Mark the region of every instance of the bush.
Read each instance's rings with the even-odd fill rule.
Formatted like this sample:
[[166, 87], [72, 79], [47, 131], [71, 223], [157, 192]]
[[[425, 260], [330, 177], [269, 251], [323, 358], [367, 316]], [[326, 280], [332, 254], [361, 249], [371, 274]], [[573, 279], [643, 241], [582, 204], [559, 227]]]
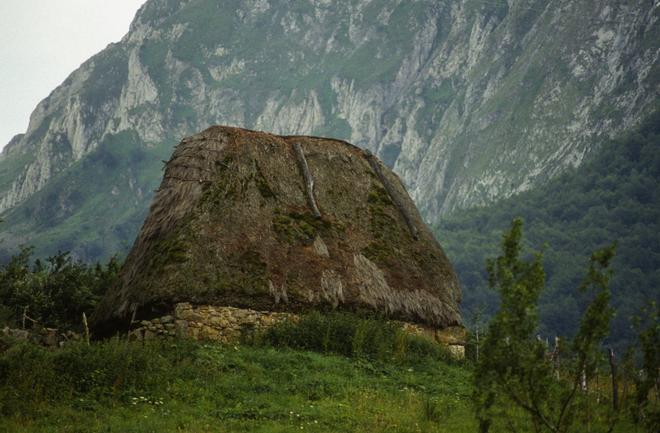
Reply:
[[91, 314], [100, 298], [117, 277], [119, 269], [119, 262], [114, 257], [106, 264], [88, 265], [74, 261], [68, 253], [59, 253], [49, 258], [44, 262], [38, 259], [31, 263], [32, 248], [24, 247], [17, 255], [13, 256], [7, 264], [0, 268], [0, 326], [7, 325], [16, 327], [23, 324], [23, 316], [27, 317], [26, 326], [35, 325], [65, 329], [80, 329], [82, 313]]
[[310, 312], [296, 322], [290, 321], [283, 322], [271, 328], [259, 337], [261, 342], [276, 346], [327, 353], [333, 353], [350, 357], [380, 360], [418, 361], [428, 358], [449, 359], [447, 352], [437, 344], [425, 338], [407, 334], [394, 322], [379, 318], [361, 317], [355, 314], [335, 312], [328, 313]]

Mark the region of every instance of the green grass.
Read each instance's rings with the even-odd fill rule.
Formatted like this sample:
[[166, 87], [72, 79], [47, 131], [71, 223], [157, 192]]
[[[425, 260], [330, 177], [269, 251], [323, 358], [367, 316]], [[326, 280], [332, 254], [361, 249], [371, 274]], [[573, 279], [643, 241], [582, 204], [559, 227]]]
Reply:
[[[242, 344], [228, 345], [187, 340], [159, 340], [140, 343], [117, 338], [91, 344], [73, 343], [57, 350], [0, 338], [0, 432], [292, 432], [474, 432], [477, 428], [471, 398], [474, 389], [471, 364], [449, 359], [441, 348], [427, 340], [401, 333], [391, 322], [347, 313], [315, 313], [304, 316], [297, 323], [285, 322], [260, 335], [247, 335]], [[624, 419], [613, 432], [634, 432], [641, 431]], [[507, 421], [498, 418], [491, 433], [509, 432]], [[524, 424], [526, 418], [521, 412], [517, 420]], [[603, 426], [594, 421], [594, 431]]]
[[378, 362], [332, 355], [267, 347], [231, 346], [186, 342], [156, 342], [146, 345], [113, 340], [87, 346], [77, 345], [56, 351], [25, 345], [14, 346], [0, 356], [0, 431], [19, 432], [212, 432], [219, 431], [280, 432], [301, 431], [324, 432], [472, 432], [475, 428], [470, 405], [470, 372], [465, 368], [429, 358], [415, 363]]

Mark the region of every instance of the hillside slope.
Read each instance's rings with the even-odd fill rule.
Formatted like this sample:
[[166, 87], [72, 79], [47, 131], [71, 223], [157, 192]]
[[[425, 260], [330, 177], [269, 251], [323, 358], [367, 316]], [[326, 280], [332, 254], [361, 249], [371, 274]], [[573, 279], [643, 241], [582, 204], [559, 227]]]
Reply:
[[604, 138], [635, 125], [640, 116], [658, 102], [660, 9], [654, 0], [621, 1], [463, 0], [454, 2], [385, 0], [354, 0], [349, 2], [258, 0], [149, 0], [140, 10], [125, 38], [87, 61], [33, 111], [28, 130], [6, 146], [0, 158], [0, 212], [4, 212], [4, 246], [9, 249], [22, 242], [37, 244], [41, 253], [71, 248], [78, 257], [94, 259], [128, 247], [145, 213], [160, 174], [160, 162], [180, 138], [215, 124], [228, 124], [284, 134], [323, 135], [344, 138], [381, 156], [402, 178], [429, 222], [455, 209], [482, 204], [532, 187], [579, 163]]
[[460, 212], [441, 222], [436, 228], [437, 235], [455, 266], [462, 284], [464, 317], [469, 320], [479, 308], [491, 313], [495, 306], [496, 294], [488, 289], [487, 276], [484, 271], [486, 257], [496, 257], [501, 237], [513, 218], [520, 216], [525, 220], [525, 240], [532, 249], [544, 249], [544, 262], [547, 279], [547, 289], [541, 300], [541, 331], [545, 336], [572, 335], [589, 296], [576, 290], [585, 275], [591, 251], [617, 241], [617, 253], [613, 262], [612, 303], [616, 310], [610, 343], [632, 342], [631, 317], [643, 314], [643, 309], [653, 301], [660, 304], [660, 112], [656, 112], [634, 133], [604, 144], [599, 154], [577, 170], [573, 170], [537, 189], [502, 201], [494, 205]]

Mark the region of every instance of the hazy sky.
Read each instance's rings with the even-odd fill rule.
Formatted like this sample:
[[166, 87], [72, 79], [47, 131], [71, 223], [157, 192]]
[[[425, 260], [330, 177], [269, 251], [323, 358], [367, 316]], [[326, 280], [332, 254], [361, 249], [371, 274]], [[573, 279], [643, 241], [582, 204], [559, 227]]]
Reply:
[[44, 98], [83, 62], [111, 42], [115, 42], [125, 35], [137, 10], [146, 0], [0, 0], [0, 149], [17, 133], [25, 132], [30, 114], [38, 102]]

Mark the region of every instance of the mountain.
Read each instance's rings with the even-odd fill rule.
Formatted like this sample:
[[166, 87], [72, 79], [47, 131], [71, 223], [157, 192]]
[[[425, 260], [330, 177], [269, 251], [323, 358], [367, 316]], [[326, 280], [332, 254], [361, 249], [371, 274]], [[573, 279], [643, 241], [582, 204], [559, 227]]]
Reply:
[[401, 176], [426, 219], [432, 222], [457, 209], [483, 204], [533, 187], [582, 162], [605, 139], [632, 127], [658, 103], [660, 10], [655, 0], [621, 1], [470, 0], [450, 1], [355, 0], [346, 2], [257, 0], [149, 0], [139, 11], [127, 35], [84, 63], [35, 108], [27, 131], [7, 144], [0, 158], [0, 209], [3, 220], [3, 248], [11, 251], [18, 243], [34, 243], [42, 254], [59, 249], [72, 250], [78, 258], [93, 259], [126, 249], [136, 234], [161, 175], [162, 164], [180, 138], [213, 124], [227, 124], [283, 134], [323, 135], [346, 139], [375, 153]]
[[612, 266], [613, 274], [611, 279], [612, 303], [616, 308], [609, 344], [621, 347], [634, 340], [631, 317], [645, 317], [644, 309], [660, 302], [660, 111], [656, 111], [636, 130], [619, 139], [605, 142], [598, 153], [577, 169], [570, 170], [538, 188], [485, 207], [459, 211], [437, 225], [436, 232], [458, 272], [464, 295], [462, 306], [467, 321], [477, 319], [477, 311], [488, 316], [496, 306], [496, 293], [488, 289], [487, 275], [484, 270], [487, 257], [494, 258], [498, 253], [502, 234], [509, 226], [513, 218], [521, 216], [525, 222], [525, 238], [529, 249], [544, 251], [543, 260], [546, 273], [546, 290], [540, 300], [541, 333], [551, 338], [555, 335], [570, 335], [577, 329], [581, 314], [590, 298], [589, 294], [581, 293], [578, 288], [586, 273], [591, 252], [616, 242], [616, 254]]

